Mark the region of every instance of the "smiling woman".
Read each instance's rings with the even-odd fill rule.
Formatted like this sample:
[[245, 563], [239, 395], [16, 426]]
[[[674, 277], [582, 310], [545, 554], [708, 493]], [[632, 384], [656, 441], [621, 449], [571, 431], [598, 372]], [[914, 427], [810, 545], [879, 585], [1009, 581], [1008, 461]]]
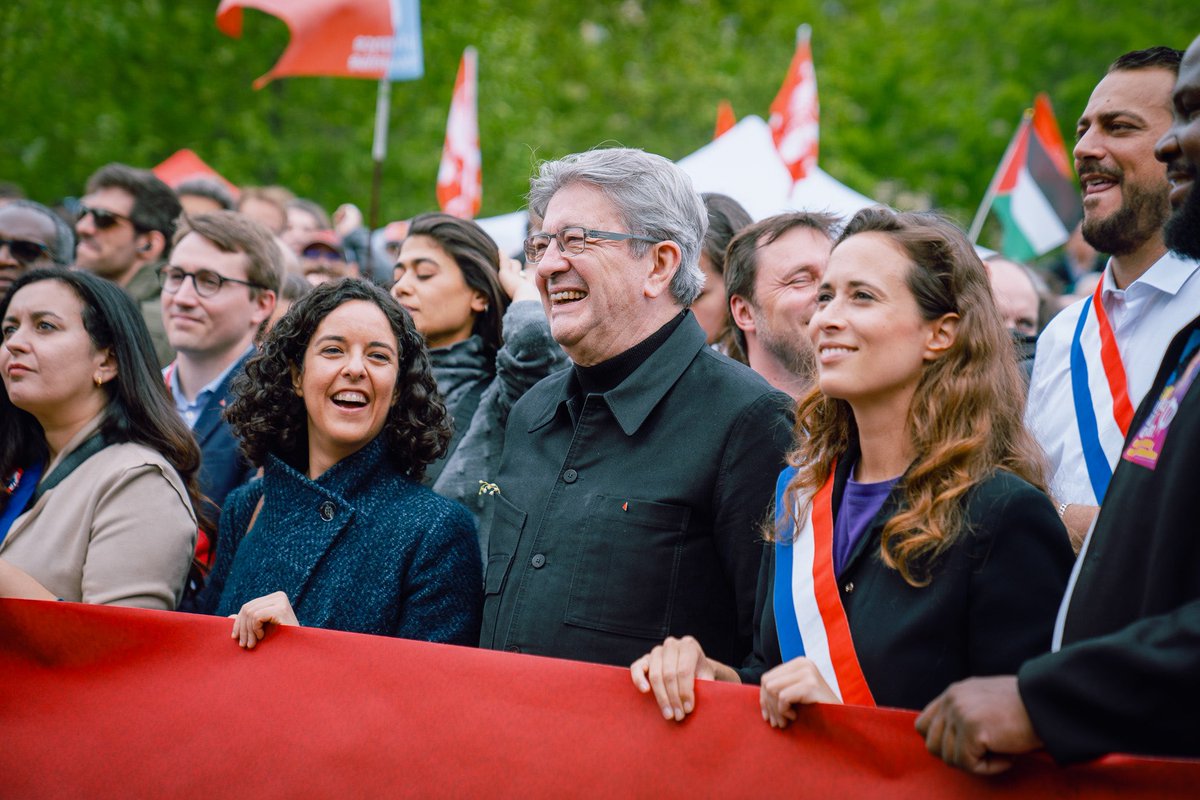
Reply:
[[777, 515], [759, 577], [754, 655], [739, 670], [707, 658], [692, 638], [668, 640], [632, 665], [633, 682], [644, 692], [653, 691], [665, 716], [679, 720], [694, 708], [694, 678], [759, 682], [762, 715], [779, 728], [798, 718], [796, 706], [819, 701], [920, 709], [951, 683], [971, 676], [1011, 673], [1026, 659], [1049, 650], [1055, 616], [1073, 561], [1066, 533], [1046, 493], [1044, 456], [1021, 423], [1022, 383], [982, 264], [962, 232], [941, 217], [872, 208], [854, 216], [831, 253], [809, 329], [818, 354], [818, 384], [796, 405], [796, 445], [777, 484]]
[[226, 501], [213, 572], [198, 604], [203, 611], [236, 617], [232, 634], [243, 647], [255, 647], [270, 623], [303, 625], [460, 644], [476, 644], [480, 621], [481, 569], [472, 519], [466, 509], [419, 485], [426, 466], [442, 454], [450, 436], [444, 407], [437, 396], [424, 345], [408, 317], [389, 295], [364, 282], [348, 279], [321, 285], [298, 301], [273, 329], [232, 389], [238, 397], [226, 413], [249, 461], [263, 468], [263, 477], [233, 492]]

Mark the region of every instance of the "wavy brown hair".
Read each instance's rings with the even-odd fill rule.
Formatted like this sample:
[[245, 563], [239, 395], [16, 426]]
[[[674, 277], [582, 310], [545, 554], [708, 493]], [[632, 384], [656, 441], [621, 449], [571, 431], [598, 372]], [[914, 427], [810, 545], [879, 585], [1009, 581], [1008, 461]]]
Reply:
[[[952, 223], [936, 214], [895, 212], [885, 208], [869, 208], [856, 214], [834, 246], [862, 233], [883, 233], [913, 263], [906, 280], [924, 319], [931, 321], [951, 312], [960, 317], [954, 342], [938, 359], [926, 363], [911, 402], [906, 426], [917, 456], [901, 479], [902, 507], [883, 527], [880, 558], [913, 586], [928, 585], [935, 562], [964, 532], [964, 497], [998, 468], [1007, 470], [1046, 492], [1044, 455], [1023, 424], [1024, 388], [1010, 341], [994, 301], [985, 268], [962, 232]], [[799, 470], [787, 489], [787, 505], [796, 509], [797, 521], [807, 506], [795, 498], [811, 498], [830, 475], [834, 463], [858, 437], [852, 410], [845, 400], [829, 398], [816, 386], [796, 405], [796, 444], [787, 461]]]
[[250, 462], [262, 467], [271, 453], [303, 472], [308, 463], [307, 412], [303, 399], [295, 393], [290, 378], [293, 369], [302, 373], [305, 351], [320, 322], [332, 311], [347, 302], [358, 300], [373, 303], [384, 312], [397, 339], [399, 364], [395, 389], [396, 397], [380, 435], [385, 437], [388, 455], [401, 471], [419, 482], [427, 465], [443, 455], [451, 436], [450, 425], [432, 375], [423, 337], [417, 332], [409, 314], [387, 293], [375, 286], [357, 279], [348, 278], [319, 285], [295, 303], [266, 337], [259, 352], [247, 361], [243, 373], [234, 380], [231, 389], [236, 399], [224, 413]]

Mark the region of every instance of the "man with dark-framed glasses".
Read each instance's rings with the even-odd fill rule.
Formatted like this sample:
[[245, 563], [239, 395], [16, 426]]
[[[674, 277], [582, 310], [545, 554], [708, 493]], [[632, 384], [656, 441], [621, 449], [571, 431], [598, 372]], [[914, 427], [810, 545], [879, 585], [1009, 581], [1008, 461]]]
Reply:
[[182, 207], [174, 191], [149, 171], [113, 162], [101, 168], [89, 178], [84, 196], [78, 208], [75, 229], [78, 240], [75, 259], [77, 265], [121, 286], [138, 302], [151, 335], [160, 364], [165, 365], [174, 357], [163, 328], [159, 305], [160, 290], [155, 270], [170, 253], [172, 239]]
[[774, 482], [790, 439], [789, 399], [754, 373], [706, 347], [706, 336], [688, 309], [704, 284], [698, 261], [707, 219], [704, 205], [685, 174], [669, 161], [634, 149], [595, 150], [543, 164], [529, 194], [532, 217], [542, 220], [525, 242], [526, 268], [534, 270], [553, 334], [574, 365], [541, 381], [520, 399], [509, 416], [501, 465], [496, 475], [479, 476], [489, 540], [481, 646], [625, 666], [667, 635], [692, 635], [737, 663], [750, 651], [756, 580], [761, 554], [759, 526], [766, 518]]
[[219, 509], [228, 493], [253, 475], [253, 470], [240, 454], [238, 444], [221, 413], [231, 399], [231, 383], [255, 349], [254, 344], [260, 328], [273, 312], [282, 271], [280, 251], [271, 233], [257, 222], [232, 211], [220, 211], [188, 218], [178, 232], [168, 263], [159, 268], [156, 276], [161, 286], [161, 317], [169, 342], [178, 354], [163, 374], [182, 419], [191, 427], [202, 452], [200, 489]]

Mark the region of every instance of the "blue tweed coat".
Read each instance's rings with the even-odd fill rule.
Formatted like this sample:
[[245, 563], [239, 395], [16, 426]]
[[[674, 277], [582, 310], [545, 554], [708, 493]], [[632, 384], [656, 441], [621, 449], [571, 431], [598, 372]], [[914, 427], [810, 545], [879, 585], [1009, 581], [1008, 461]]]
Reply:
[[[478, 643], [481, 614], [481, 564], [472, 515], [461, 505], [441, 497], [403, 475], [386, 456], [382, 436], [325, 472], [315, 482], [272, 455], [262, 478], [238, 488], [228, 496], [220, 523], [216, 563], [199, 601], [200, 610], [221, 615], [235, 614], [246, 601], [280, 590], [288, 595], [301, 625], [472, 646]], [[253, 530], [245, 532], [260, 496], [266, 498]]]

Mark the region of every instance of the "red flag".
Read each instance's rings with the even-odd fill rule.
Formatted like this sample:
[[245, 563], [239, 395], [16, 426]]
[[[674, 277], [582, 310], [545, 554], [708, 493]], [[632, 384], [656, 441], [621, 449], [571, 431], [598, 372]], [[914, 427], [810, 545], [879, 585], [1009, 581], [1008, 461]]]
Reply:
[[795, 181], [802, 180], [817, 162], [818, 146], [819, 116], [816, 81], [810, 46], [811, 27], [803, 24], [798, 30], [797, 47], [781, 89], [770, 106], [769, 124], [777, 150]]
[[291, 33], [291, 39], [284, 53], [270, 71], [253, 82], [256, 89], [276, 78], [288, 76], [330, 76], [380, 78], [388, 71], [394, 30], [390, 0], [222, 0], [217, 10], [216, 21], [218, 27], [226, 36], [241, 37], [244, 8], [252, 8], [277, 17], [286, 23]]
[[440, 208], [445, 212], [464, 219], [472, 219], [481, 209], [482, 185], [477, 103], [477, 51], [472, 47], [467, 47], [463, 54], [457, 76], [449, 113], [443, 152], [437, 179], [437, 196]]
[[185, 181], [200, 178], [212, 179], [220, 183], [236, 198], [240, 192], [238, 188], [206, 163], [190, 149], [181, 149], [153, 168], [152, 172], [161, 180], [172, 188], [176, 188]]
[[723, 98], [718, 105], [715, 130], [713, 137], [714, 141], [736, 125], [736, 117], [729, 101]]

